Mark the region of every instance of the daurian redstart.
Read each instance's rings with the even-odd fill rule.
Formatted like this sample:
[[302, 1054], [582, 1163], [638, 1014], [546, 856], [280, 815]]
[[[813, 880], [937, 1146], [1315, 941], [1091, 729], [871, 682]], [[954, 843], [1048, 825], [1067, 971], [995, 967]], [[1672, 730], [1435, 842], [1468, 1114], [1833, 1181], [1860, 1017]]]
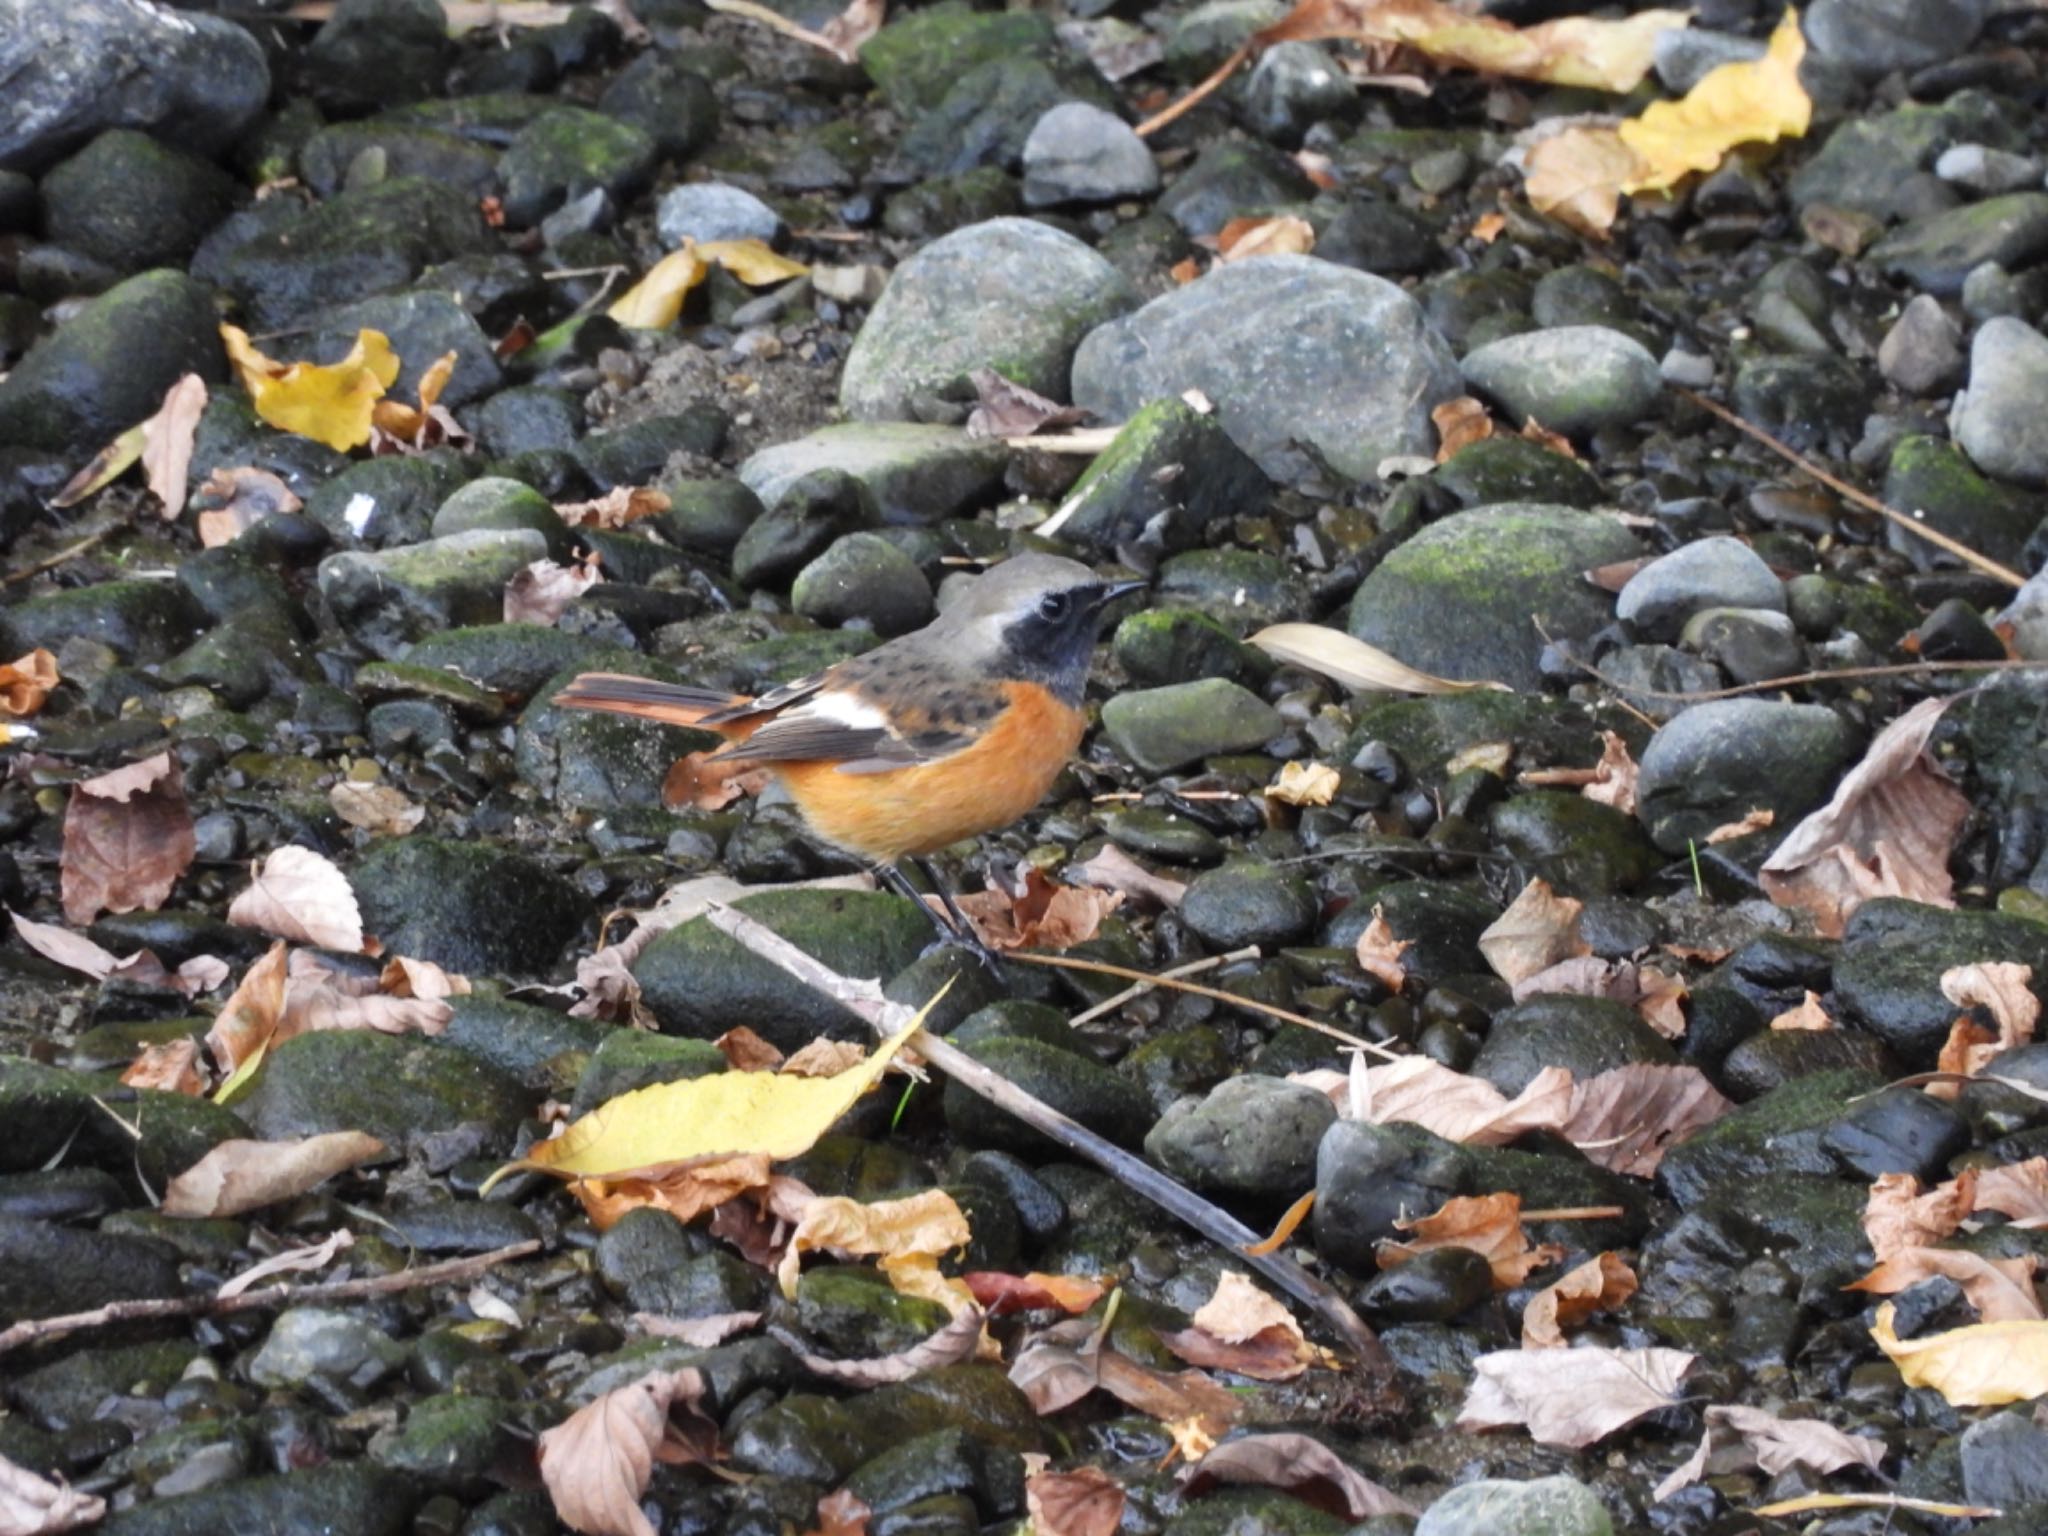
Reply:
[[813, 833], [877, 865], [900, 886], [896, 863], [1012, 823], [1034, 808], [1074, 753], [1085, 729], [1081, 703], [1100, 616], [1111, 600], [1144, 587], [1143, 581], [1104, 582], [1078, 561], [1030, 553], [989, 569], [928, 627], [754, 698], [610, 673], [584, 673], [555, 698], [564, 705], [713, 730], [730, 742], [707, 761], [763, 765], [776, 773]]

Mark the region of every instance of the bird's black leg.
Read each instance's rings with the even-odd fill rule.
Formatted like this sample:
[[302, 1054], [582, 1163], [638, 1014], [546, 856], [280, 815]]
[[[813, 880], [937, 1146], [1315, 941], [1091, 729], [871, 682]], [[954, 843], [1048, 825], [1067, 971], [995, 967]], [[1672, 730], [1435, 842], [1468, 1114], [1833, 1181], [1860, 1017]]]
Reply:
[[921, 856], [914, 856], [913, 862], [941, 900], [953, 925], [966, 941], [982, 949], [985, 956], [988, 952], [980, 943], [977, 931], [959, 905], [954, 892], [929, 860]]
[[[959, 941], [962, 931], [971, 934], [972, 930], [962, 921], [957, 929], [954, 922], [931, 907], [899, 867], [891, 862], [875, 865], [876, 873], [883, 883], [896, 893], [906, 898], [923, 911], [938, 933], [942, 941], [949, 943]], [[949, 910], [952, 906], [950, 899], [947, 903]]]
[[914, 861], [941, 899], [948, 915], [942, 915], [929, 904], [911, 883], [900, 868], [893, 864], [877, 865], [877, 872], [884, 883], [919, 906], [927, 915], [940, 935], [941, 942], [966, 948], [982, 963], [992, 969], [1001, 970], [996, 954], [982, 940], [977, 931], [961, 909], [949, 888], [927, 861], [919, 858]]

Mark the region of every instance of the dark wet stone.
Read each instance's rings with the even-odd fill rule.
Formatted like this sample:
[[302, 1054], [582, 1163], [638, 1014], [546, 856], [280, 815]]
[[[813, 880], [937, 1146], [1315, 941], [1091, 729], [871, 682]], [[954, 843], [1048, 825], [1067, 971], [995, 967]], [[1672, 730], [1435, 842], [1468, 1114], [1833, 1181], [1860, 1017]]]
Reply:
[[650, 182], [661, 155], [654, 138], [634, 125], [582, 107], [559, 106], [535, 119], [514, 138], [498, 164], [505, 186], [503, 200], [506, 222], [514, 228], [529, 228], [565, 204], [599, 190], [616, 204], [626, 202]]
[[1663, 383], [1655, 357], [1638, 341], [1600, 325], [1577, 325], [1534, 331], [1494, 341], [1469, 351], [1460, 362], [1467, 384], [1499, 402], [1518, 420], [1535, 419], [1555, 431], [1576, 435], [1607, 426], [1627, 426], [1648, 415], [1663, 394]]
[[573, 393], [549, 386], [528, 384], [500, 391], [462, 416], [484, 451], [504, 459], [529, 450], [570, 451], [584, 434], [585, 417], [581, 402]]
[[[1123, 427], [1107, 449], [1095, 459], [1061, 504], [1072, 510], [1060, 527], [1063, 540], [1107, 554], [1126, 544], [1144, 544], [1175, 552], [1199, 545], [1204, 529], [1213, 518], [1241, 514], [1263, 499], [1269, 486], [1255, 463], [1235, 446], [1211, 413], [1198, 412], [1177, 397], [1145, 404]], [[1169, 615], [1155, 611], [1150, 617], [1165, 619]]]
[[1177, 1178], [1207, 1193], [1285, 1201], [1293, 1198], [1313, 1182], [1317, 1144], [1336, 1116], [1335, 1105], [1322, 1092], [1277, 1078], [1248, 1074], [1227, 1079], [1201, 1099], [1184, 1099], [1167, 1110], [1145, 1138], [1146, 1155]]
[[1385, 277], [1415, 276], [1435, 269], [1443, 259], [1439, 230], [1425, 218], [1397, 203], [1350, 199], [1318, 233], [1315, 252], [1321, 259]]
[[395, 1237], [411, 1248], [430, 1253], [479, 1254], [538, 1238], [542, 1234], [533, 1219], [515, 1207], [495, 1202], [432, 1198], [390, 1208], [387, 1214]]
[[1582, 897], [1632, 889], [1647, 879], [1661, 862], [1632, 817], [1568, 790], [1538, 790], [1519, 794], [1495, 806], [1487, 819], [1489, 833], [1511, 856], [1565, 894]]
[[855, 620], [866, 624], [883, 637], [901, 635], [924, 626], [934, 615], [931, 587], [916, 563], [893, 543], [878, 534], [859, 532], [842, 536], [798, 573], [791, 587], [792, 611], [821, 624], [835, 627]]
[[1872, 1181], [1886, 1174], [1908, 1173], [1930, 1186], [1945, 1177], [1950, 1160], [1969, 1148], [1970, 1126], [1956, 1106], [1913, 1089], [1891, 1088], [1861, 1100], [1825, 1134], [1824, 1147], [1857, 1174]]
[[1904, 215], [1908, 187], [1948, 146], [1970, 140], [2019, 143], [2007, 104], [1976, 90], [1963, 90], [1939, 104], [1908, 103], [1885, 113], [1856, 115], [1843, 120], [1811, 158], [1794, 172], [1789, 185], [1794, 203], [1801, 208], [1820, 203], [1882, 219]]
[[1239, 640], [1230, 628], [1207, 614], [1190, 609], [1153, 609], [1135, 612], [1119, 624], [1112, 638], [1113, 655], [1133, 685], [1155, 687], [1208, 677], [1219, 678], [1256, 691], [1275, 668], [1271, 657]]
[[[971, 1056], [1087, 1128], [1128, 1148], [1139, 1145], [1154, 1121], [1154, 1110], [1145, 1096], [1124, 1078], [1076, 1053], [1040, 1041], [1012, 1036], [981, 1041], [964, 1047]], [[948, 1127], [966, 1143], [1033, 1157], [1045, 1155], [1052, 1144], [1018, 1120], [952, 1081], [945, 1088], [943, 1101]]]
[[816, 1351], [840, 1359], [872, 1359], [909, 1349], [943, 1328], [951, 1316], [938, 1302], [897, 1292], [886, 1277], [874, 1269], [849, 1265], [825, 1265], [807, 1269], [799, 1279], [796, 1300], [796, 1331]]
[[1055, 44], [1050, 19], [1037, 13], [976, 13], [961, 5], [940, 4], [894, 18], [860, 48], [861, 64], [892, 105], [906, 115], [938, 106], [954, 83], [976, 66], [992, 60], [1027, 57], [1050, 58]]
[[302, 1305], [278, 1314], [264, 1343], [249, 1364], [250, 1378], [261, 1387], [299, 1388], [321, 1381], [340, 1383], [360, 1389], [371, 1387], [404, 1365], [409, 1350], [370, 1319], [355, 1312]]
[[958, 174], [986, 166], [1014, 171], [1019, 165], [1035, 122], [1063, 105], [1090, 105], [1103, 110], [1116, 106], [1115, 95], [1105, 89], [1098, 75], [1065, 59], [1005, 58], [981, 63], [953, 83], [937, 106], [919, 116], [903, 136], [881, 175], [889, 181]]
[[1245, 79], [1242, 109], [1246, 125], [1261, 138], [1286, 147], [1298, 146], [1309, 131], [1326, 120], [1349, 120], [1357, 117], [1358, 89], [1334, 61], [1328, 49], [1313, 42], [1286, 41], [1263, 50]]
[[167, 1245], [148, 1238], [120, 1236], [59, 1226], [46, 1221], [9, 1216], [0, 1218], [0, 1324], [85, 1310], [121, 1300], [173, 1297], [182, 1293], [176, 1252]]
[[678, 452], [703, 458], [718, 453], [731, 424], [723, 409], [708, 401], [698, 401], [678, 413], [649, 417], [580, 439], [574, 450], [576, 460], [600, 491], [620, 485], [638, 485], [651, 482]]
[[1908, 1072], [1931, 1069], [1958, 1010], [1941, 994], [1940, 975], [1953, 966], [1998, 960], [2029, 964], [2037, 977], [2048, 977], [2048, 929], [2027, 920], [1999, 913], [1950, 911], [1887, 897], [1863, 904], [1850, 919], [1833, 975], [1835, 996], [1845, 1017], [1892, 1047]]
[[578, 1116], [621, 1094], [657, 1084], [698, 1077], [728, 1069], [724, 1056], [707, 1040], [686, 1040], [638, 1031], [615, 1029], [594, 1051], [577, 1084], [572, 1109]]
[[875, 527], [880, 521], [875, 499], [862, 482], [843, 470], [826, 468], [809, 471], [784, 488], [769, 511], [749, 525], [732, 552], [733, 578], [747, 588], [778, 586], [790, 580], [844, 536]]
[[281, 1474], [241, 1480], [178, 1497], [152, 1500], [111, 1514], [99, 1529], [113, 1536], [206, 1536], [230, 1530], [296, 1531], [317, 1529], [327, 1536], [406, 1536], [426, 1491], [408, 1475], [363, 1461], [338, 1461]]
[[1681, 1206], [1690, 1207], [1721, 1188], [1738, 1192], [1767, 1174], [1809, 1174], [1833, 1178], [1840, 1166], [1825, 1144], [1828, 1133], [1851, 1109], [1851, 1101], [1884, 1085], [1881, 1076], [1854, 1070], [1807, 1075], [1786, 1083], [1697, 1132], [1667, 1152], [1658, 1173], [1659, 1185]]
[[1360, 1292], [1359, 1303], [1371, 1319], [1401, 1322], [1447, 1322], [1492, 1296], [1492, 1271], [1483, 1256], [1469, 1248], [1447, 1247], [1426, 1251], [1392, 1269], [1382, 1271]]
[[91, 1422], [108, 1397], [131, 1395], [156, 1398], [175, 1385], [200, 1352], [196, 1344], [183, 1340], [79, 1348], [41, 1365], [20, 1361], [7, 1385], [7, 1400], [19, 1413], [43, 1429], [65, 1433]]
[[[324, 528], [342, 549], [365, 547], [376, 549], [415, 544], [427, 537], [436, 508], [464, 484], [472, 468], [468, 461], [448, 450], [436, 450], [428, 453], [379, 457], [351, 464], [323, 480], [307, 499], [304, 515]], [[402, 551], [393, 558], [403, 562], [408, 557]]]
[[[711, 1040], [737, 1024], [747, 1024], [783, 1050], [793, 1050], [822, 1034], [865, 1040], [869, 1032], [852, 1015], [697, 918], [665, 933], [648, 947], [633, 967], [646, 1003], [666, 1032]], [[889, 977], [910, 964], [931, 938], [930, 922], [906, 901], [892, 894], [793, 889], [745, 898], [735, 904], [832, 968], [845, 975]]]
[[1297, 872], [1274, 865], [1244, 860], [1197, 876], [1179, 908], [1182, 919], [1213, 948], [1221, 950], [1282, 945], [1304, 939], [1312, 930], [1318, 914], [1313, 889]]
[[371, 296], [404, 287], [431, 265], [464, 256], [489, 254], [496, 246], [473, 201], [449, 197], [443, 188], [420, 178], [401, 178], [342, 192], [331, 199], [270, 223], [246, 239], [219, 242], [221, 234], [203, 247], [194, 269], [223, 286], [241, 305], [253, 329], [278, 329], [300, 321], [341, 295]]
[[1510, 1096], [1518, 1093], [1546, 1066], [1564, 1067], [1579, 1081], [1622, 1066], [1640, 1063], [1671, 1064], [1677, 1060], [1671, 1046], [1630, 1008], [1607, 1000], [1563, 993], [1536, 995], [1494, 1017], [1485, 1043], [1470, 1070]]
[[532, 529], [548, 541], [549, 557], [561, 562], [570, 559], [576, 539], [548, 499], [522, 482], [498, 476], [487, 475], [457, 487], [433, 512], [430, 531], [435, 538], [482, 529]]
[[438, 1490], [469, 1498], [483, 1497], [528, 1454], [519, 1404], [486, 1396], [452, 1393], [423, 1398], [411, 1405], [402, 1425], [377, 1433], [368, 1446], [368, 1460], [413, 1477]]
[[1861, 370], [1839, 358], [1815, 354], [1787, 356], [1763, 355], [1741, 365], [1733, 389], [1735, 408], [1745, 419], [1799, 449], [1817, 448], [1836, 438], [1852, 436], [1860, 427], [1871, 396], [1871, 386]]
[[1338, 1536], [1346, 1529], [1342, 1519], [1275, 1489], [1222, 1487], [1184, 1505], [1162, 1528], [1162, 1536]]
[[1204, 1094], [1230, 1075], [1236, 1065], [1226, 1036], [1213, 1025], [1201, 1024], [1174, 1029], [1149, 1038], [1123, 1058], [1116, 1070], [1140, 1086], [1162, 1114], [1184, 1096]]
[[1115, 844], [1135, 854], [1197, 867], [1220, 863], [1225, 854], [1225, 845], [1217, 835], [1200, 824], [1169, 811], [1143, 806], [1112, 813], [1104, 818], [1104, 829]]
[[355, 345], [360, 329], [372, 329], [384, 333], [401, 362], [400, 372], [389, 392], [393, 398], [416, 402], [420, 377], [446, 353], [456, 353], [455, 365], [439, 396], [439, 403], [453, 410], [498, 390], [504, 376], [489, 341], [471, 314], [448, 293], [422, 291], [369, 299], [325, 312], [318, 317], [311, 345], [293, 353], [321, 362], [338, 362]]
[[1434, 523], [1396, 550], [1362, 582], [1350, 610], [1350, 632], [1422, 670], [1462, 680], [1491, 680], [1534, 693], [1542, 686], [1537, 660], [1546, 642], [1531, 616], [1555, 639], [1584, 639], [1611, 620], [1610, 598], [1579, 579], [1586, 569], [1638, 555], [1642, 548], [1632, 534], [1610, 519], [1562, 507], [1513, 503], [1462, 512]]
[[1588, 510], [1598, 505], [1607, 494], [1597, 479], [1583, 464], [1521, 437], [1497, 433], [1463, 448], [1436, 470], [1429, 483], [1449, 493], [1463, 509], [1515, 502], [1535, 502]]
[[1309, 595], [1305, 581], [1289, 562], [1273, 555], [1247, 549], [1195, 549], [1170, 557], [1159, 567], [1153, 600], [1164, 607], [1190, 607], [1206, 613], [1238, 632], [1272, 623], [1307, 617]]
[[1968, 272], [1989, 261], [2014, 271], [2048, 254], [2048, 193], [2032, 191], [2009, 193], [1917, 219], [1883, 238], [1866, 255], [1866, 260], [1887, 273], [1904, 278], [1937, 297], [1956, 297]]
[[403, 656], [415, 642], [453, 626], [487, 624], [502, 617], [504, 586], [521, 568], [546, 556], [546, 539], [533, 531], [483, 529], [377, 551], [350, 551], [327, 557], [318, 568], [319, 590], [342, 627], [373, 654], [392, 659]]
[[1687, 622], [1680, 642], [1723, 670], [1734, 683], [1747, 684], [1791, 676], [1807, 669], [1807, 652], [1790, 617], [1771, 610], [1718, 608], [1703, 610]]
[[2048, 1431], [2018, 1412], [1998, 1413], [1969, 1426], [1960, 1437], [1960, 1456], [1966, 1496], [1973, 1501], [1996, 1502], [1996, 1507], [2011, 1509], [2048, 1502]]
[[404, 653], [409, 666], [449, 671], [514, 701], [533, 696], [554, 675], [601, 650], [594, 642], [544, 626], [495, 623], [441, 631], [425, 638]]
[[493, 1148], [504, 1148], [529, 1105], [526, 1092], [512, 1079], [471, 1056], [431, 1041], [356, 1031], [326, 1031], [296, 1037], [271, 1051], [244, 1106], [259, 1139], [277, 1140], [341, 1130], [365, 1130], [396, 1151], [464, 1125], [480, 1125]]
[[717, 746], [718, 738], [706, 731], [660, 725], [594, 712], [560, 708], [552, 697], [583, 670], [620, 671], [677, 682], [674, 672], [635, 653], [596, 644], [570, 667], [544, 681], [522, 715], [515, 743], [515, 760], [522, 779], [537, 786], [559, 806], [588, 809], [661, 809], [660, 789], [665, 773], [681, 755]]
[[299, 152], [300, 173], [317, 196], [329, 199], [343, 190], [360, 155], [382, 156], [386, 179], [416, 177], [481, 197], [498, 186], [497, 156], [484, 147], [452, 133], [418, 123], [387, 119], [330, 124], [312, 135]]
[[88, 641], [108, 647], [120, 659], [142, 663], [162, 661], [188, 643], [204, 619], [202, 613], [181, 588], [165, 582], [138, 580], [113, 581], [52, 592], [23, 601], [0, 613], [0, 635], [13, 656], [38, 647], [58, 652], [70, 641]]
[[[614, 75], [597, 102], [600, 113], [648, 134], [663, 157], [680, 160], [694, 156], [717, 136], [719, 105], [704, 77], [655, 51], [648, 51]], [[730, 236], [703, 236], [706, 240]]]
[[206, 232], [230, 210], [239, 191], [233, 179], [214, 165], [135, 130], [117, 129], [103, 134], [47, 174], [41, 184], [45, 234], [54, 243], [125, 273], [177, 262], [192, 252]]
[[[1224, 431], [1273, 479], [1291, 483], [1315, 472], [1317, 458], [1344, 479], [1370, 479], [1387, 455], [1433, 451], [1435, 434], [1427, 413], [1460, 390], [1450, 356], [1408, 295], [1384, 279], [1305, 256], [1272, 256], [1227, 264], [1090, 333], [1074, 358], [1074, 400], [1113, 422], [1126, 419], [1151, 400], [1198, 388], [1214, 403]], [[1314, 347], [1297, 344], [1308, 333], [1318, 338]]]
[[868, 1392], [844, 1402], [803, 1394], [792, 1395], [751, 1418], [734, 1436], [731, 1453], [734, 1465], [747, 1471], [834, 1485], [890, 1447], [917, 1434], [958, 1427], [989, 1446], [1020, 1452], [1039, 1448], [1040, 1432], [1023, 1394], [1009, 1384], [998, 1367], [956, 1366], [927, 1374], [913, 1382]]
[[1017, 181], [994, 166], [982, 166], [955, 176], [926, 178], [892, 195], [883, 216], [883, 229], [900, 239], [926, 241], [961, 228], [1020, 212], [1023, 205]]
[[1166, 773], [1210, 756], [1255, 749], [1280, 731], [1283, 722], [1270, 705], [1235, 683], [1219, 678], [1206, 678], [1193, 682], [1118, 694], [1103, 707], [1103, 729], [1110, 741], [1129, 759], [1148, 772]]
[[982, 1522], [1016, 1516], [1024, 1506], [1024, 1463], [1013, 1450], [984, 1445], [960, 1429], [943, 1429], [915, 1437], [863, 1464], [848, 1480], [847, 1488], [872, 1510], [883, 1515], [938, 1495], [952, 1494], [966, 1497]]
[[864, 419], [899, 419], [912, 415], [912, 400], [956, 387], [973, 369], [986, 367], [1052, 398], [1067, 399], [1069, 370], [1077, 347], [1090, 330], [1133, 306], [1137, 296], [1112, 265], [1073, 237], [1027, 220], [1005, 218], [967, 227], [927, 245], [896, 269], [857, 338], [843, 373], [839, 401], [851, 415]]
[[204, 284], [169, 269], [135, 275], [85, 305], [53, 333], [38, 343], [0, 381], [0, 443], [88, 457], [125, 429], [157, 412], [167, 388], [186, 372], [197, 372], [211, 384], [224, 377], [224, 355], [217, 332], [211, 292]]
[[118, 1181], [98, 1169], [72, 1168], [0, 1175], [0, 1220], [43, 1222], [73, 1225], [94, 1221], [125, 1206], [126, 1195]]
[[1659, 731], [1641, 757], [1638, 815], [1659, 848], [1670, 854], [1683, 853], [1690, 842], [1757, 809], [1771, 809], [1777, 826], [1790, 828], [1804, 814], [1825, 801], [1854, 750], [1854, 732], [1833, 710], [1740, 698], [1694, 705]]
[[439, 94], [454, 51], [445, 16], [431, 0], [342, 0], [302, 55], [301, 84], [331, 116], [354, 116]]
[[617, 1032], [614, 1026], [499, 997], [473, 994], [448, 999], [454, 1014], [438, 1039], [518, 1079], [531, 1090], [542, 1091], [558, 1087], [557, 1060], [573, 1053], [593, 1053]]
[[488, 845], [457, 842], [415, 835], [374, 844], [352, 873], [365, 923], [392, 951], [434, 961], [456, 972], [530, 974], [547, 970], [590, 915], [589, 903], [571, 886], [526, 856]]
[[1267, 145], [1251, 141], [1222, 140], [1209, 144], [1158, 200], [1157, 207], [1194, 236], [1215, 235], [1234, 217], [1255, 215], [1271, 208], [1306, 202], [1315, 195], [1314, 185], [1289, 156]]
[[1897, 1062], [1881, 1041], [1854, 1031], [1837, 1029], [1824, 1031], [1790, 1030], [1760, 1032], [1739, 1044], [1724, 1058], [1716, 1080], [1724, 1092], [1737, 1102], [1747, 1102], [1797, 1078], [1825, 1072], [1860, 1070], [1888, 1077], [1898, 1075]]

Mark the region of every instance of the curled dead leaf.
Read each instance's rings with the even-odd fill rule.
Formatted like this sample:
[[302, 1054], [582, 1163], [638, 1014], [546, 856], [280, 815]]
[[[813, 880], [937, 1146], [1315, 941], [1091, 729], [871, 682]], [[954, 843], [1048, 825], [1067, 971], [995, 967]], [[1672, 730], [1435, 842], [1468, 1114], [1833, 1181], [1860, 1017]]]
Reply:
[[1453, 1197], [1432, 1214], [1395, 1224], [1410, 1235], [1403, 1241], [1382, 1240], [1375, 1250], [1381, 1268], [1393, 1268], [1436, 1248], [1461, 1247], [1478, 1253], [1488, 1261], [1496, 1290], [1508, 1290], [1523, 1283], [1534, 1270], [1553, 1264], [1564, 1256], [1564, 1249], [1554, 1244], [1532, 1245], [1521, 1224], [1519, 1195], [1509, 1191], [1474, 1197]]
[[350, 825], [387, 836], [402, 836], [416, 829], [425, 819], [425, 810], [392, 786], [381, 783], [346, 780], [333, 786], [329, 793], [329, 803], [339, 817]]
[[571, 603], [603, 580], [600, 557], [594, 552], [568, 566], [546, 558], [529, 563], [510, 578], [503, 591], [503, 622], [555, 626]]
[[1533, 1296], [1524, 1310], [1522, 1321], [1522, 1344], [1524, 1349], [1564, 1348], [1566, 1344], [1563, 1330], [1600, 1311], [1611, 1311], [1625, 1304], [1638, 1288], [1637, 1276], [1628, 1264], [1616, 1253], [1604, 1252], [1571, 1269]]
[[1532, 879], [1506, 910], [1479, 936], [1479, 949], [1498, 976], [1514, 985], [1564, 960], [1589, 953], [1591, 948], [1580, 935], [1579, 923], [1583, 902], [1556, 894], [1544, 879]]
[[288, 844], [273, 851], [252, 869], [252, 885], [233, 900], [228, 911], [229, 922], [262, 930], [287, 941], [352, 953], [365, 952], [366, 942], [357, 899], [346, 875], [331, 861], [310, 849]]
[[1359, 1472], [1322, 1441], [1301, 1433], [1271, 1432], [1244, 1435], [1217, 1446], [1194, 1465], [1185, 1487], [1191, 1495], [1217, 1483], [1281, 1488], [1318, 1509], [1354, 1524], [1385, 1516], [1415, 1516], [1415, 1507]]
[[1474, 1363], [1474, 1378], [1456, 1425], [1467, 1432], [1521, 1426], [1540, 1444], [1581, 1450], [1647, 1415], [1671, 1407], [1682, 1399], [1680, 1380], [1698, 1358], [1687, 1352], [1663, 1348], [1617, 1350], [1581, 1345], [1562, 1355], [1554, 1350], [1504, 1350], [1482, 1355]]
[[601, 1395], [539, 1438], [538, 1456], [541, 1478], [559, 1518], [585, 1536], [657, 1536], [638, 1503], [652, 1476], [654, 1462], [680, 1440], [670, 1424], [671, 1409], [679, 1407], [702, 1424], [707, 1422], [698, 1406], [706, 1387], [698, 1370], [656, 1371], [629, 1385]]
[[1336, 769], [1324, 763], [1316, 762], [1291, 761], [1284, 764], [1275, 780], [1264, 791], [1266, 798], [1297, 807], [1323, 806], [1331, 804], [1340, 785], [1340, 777]]
[[0, 713], [15, 718], [24, 718], [38, 713], [60, 680], [59, 669], [52, 653], [38, 647], [15, 661], [0, 666]]

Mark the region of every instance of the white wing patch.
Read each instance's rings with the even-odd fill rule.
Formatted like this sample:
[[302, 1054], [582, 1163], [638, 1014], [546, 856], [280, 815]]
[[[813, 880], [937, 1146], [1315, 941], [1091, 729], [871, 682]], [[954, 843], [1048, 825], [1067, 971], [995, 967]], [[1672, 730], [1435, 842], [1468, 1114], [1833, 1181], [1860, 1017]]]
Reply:
[[883, 712], [848, 691], [822, 691], [781, 716], [782, 721], [800, 718], [822, 720], [854, 730], [867, 731], [890, 731], [889, 723]]

